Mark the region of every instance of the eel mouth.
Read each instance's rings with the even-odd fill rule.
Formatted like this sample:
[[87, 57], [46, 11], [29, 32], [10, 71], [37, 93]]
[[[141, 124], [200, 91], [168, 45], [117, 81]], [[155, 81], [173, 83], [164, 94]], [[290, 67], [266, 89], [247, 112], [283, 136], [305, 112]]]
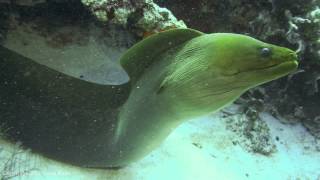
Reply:
[[278, 70], [282, 69], [281, 70], [283, 69], [285, 72], [285, 70], [287, 71], [291, 71], [295, 70], [298, 66], [298, 61], [296, 60], [291, 60], [289, 61], [285, 61], [281, 63], [269, 66], [261, 69], [262, 70], [272, 71], [275, 70], [280, 69]]
[[278, 69], [289, 69], [286, 71], [291, 71], [295, 70], [298, 66], [298, 61], [296, 60], [287, 60], [289, 61], [285, 61], [278, 64], [275, 64], [265, 67], [258, 68], [244, 71], [240, 71], [231, 75], [226, 75], [229, 76], [233, 76], [245, 73], [259, 72], [264, 71], [268, 72], [271, 71], [276, 71]]
[[[297, 69], [298, 65], [298, 61], [296, 60], [289, 60], [280, 63], [265, 67], [252, 70], [245, 71], [239, 72], [228, 76], [235, 76], [243, 74], [245, 76], [249, 75], [247, 74], [250, 73], [261, 73], [261, 72], [269, 74], [281, 74], [283, 75], [288, 74], [292, 72]], [[248, 88], [248, 85], [242, 85], [234, 87], [231, 90], [225, 91], [215, 94], [215, 95], [219, 95], [232, 92], [232, 91], [245, 89]]]
[[284, 56], [285, 61], [279, 63], [264, 67], [258, 68], [251, 70], [243, 71], [238, 73], [246, 72], [263, 71], [277, 71], [277, 69], [282, 70], [285, 72], [287, 71], [291, 71], [295, 70], [298, 66], [298, 57], [296, 53], [295, 52], [291, 52], [293, 53], [289, 53], [285, 58]]
[[272, 65], [267, 67], [261, 68], [262, 70], [266, 69], [267, 70], [276, 70], [277, 68], [282, 69], [288, 69], [289, 71], [291, 70], [289, 69], [294, 70], [298, 67], [298, 57], [296, 53], [294, 52], [289, 53], [286, 57], [283, 58], [286, 59], [286, 60], [280, 63]]

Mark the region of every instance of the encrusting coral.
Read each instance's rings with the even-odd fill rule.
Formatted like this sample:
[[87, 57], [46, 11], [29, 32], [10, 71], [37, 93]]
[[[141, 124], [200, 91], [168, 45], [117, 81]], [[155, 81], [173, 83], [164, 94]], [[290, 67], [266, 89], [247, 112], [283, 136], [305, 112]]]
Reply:
[[125, 0], [104, 0], [100, 1], [92, 0], [82, 0], [82, 3], [89, 8], [92, 13], [102, 22], [111, 22], [115, 24], [121, 25], [128, 28], [134, 29], [140, 36], [147, 35], [165, 30], [170, 28], [187, 27], [182, 20], [177, 20], [175, 16], [168, 9], [160, 7], [151, 0], [139, 0], [135, 1]]

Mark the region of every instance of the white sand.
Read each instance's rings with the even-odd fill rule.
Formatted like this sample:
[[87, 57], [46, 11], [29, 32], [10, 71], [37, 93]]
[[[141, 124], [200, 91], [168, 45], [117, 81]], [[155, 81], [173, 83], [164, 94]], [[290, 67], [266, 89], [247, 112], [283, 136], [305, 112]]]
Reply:
[[[91, 170], [68, 166], [36, 156], [28, 154], [27, 158], [30, 166], [34, 166], [38, 169], [26, 175], [15, 178], [13, 179], [21, 179], [40, 180], [51, 179], [86, 180], [90, 179], [117, 180], [214, 180], [212, 179], [235, 180], [248, 179], [261, 180], [266, 179], [271, 180], [285, 180], [306, 179], [315, 180], [320, 179], [320, 152], [315, 150], [315, 141], [305, 130], [301, 125], [284, 125], [266, 113], [260, 115], [269, 124], [273, 138], [277, 136], [281, 139], [276, 142], [278, 151], [269, 157], [257, 154], [253, 154], [246, 151], [238, 145], [233, 145], [231, 142], [237, 138], [235, 134], [225, 129], [224, 121], [220, 120], [218, 115], [192, 120], [185, 123], [175, 130], [159, 148], [142, 160], [125, 168], [118, 170]], [[7, 152], [1, 151], [0, 156], [0, 170], [5, 162]], [[13, 150], [3, 142], [1, 147], [8, 151]], [[202, 148], [197, 147], [191, 143], [196, 143], [202, 146]], [[21, 162], [20, 169], [25, 169]], [[14, 172], [19, 172], [16, 168]]]

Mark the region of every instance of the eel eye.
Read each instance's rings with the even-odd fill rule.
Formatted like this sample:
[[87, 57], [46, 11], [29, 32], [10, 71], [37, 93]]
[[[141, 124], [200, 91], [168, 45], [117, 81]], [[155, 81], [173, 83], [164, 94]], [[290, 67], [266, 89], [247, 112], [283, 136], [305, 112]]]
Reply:
[[264, 57], [269, 57], [271, 54], [271, 49], [266, 47], [265, 47], [261, 49], [260, 52], [261, 56]]

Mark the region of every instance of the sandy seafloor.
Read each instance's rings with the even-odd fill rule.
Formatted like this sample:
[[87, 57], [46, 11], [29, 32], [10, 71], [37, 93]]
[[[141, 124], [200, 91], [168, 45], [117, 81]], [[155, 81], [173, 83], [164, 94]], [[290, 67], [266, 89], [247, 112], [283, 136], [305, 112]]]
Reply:
[[[234, 133], [225, 129], [225, 121], [221, 120], [217, 114], [197, 119], [191, 120], [183, 124], [172, 133], [159, 148], [154, 151], [142, 160], [122, 169], [116, 170], [105, 170], [83, 169], [66, 165], [50, 160], [45, 159], [27, 152], [23, 152], [14, 157], [17, 164], [3, 172], [4, 164], [8, 164], [8, 158], [13, 148], [4, 142], [1, 143], [0, 164], [1, 174], [11, 179], [45, 180], [50, 179], [83, 180], [92, 180], [96, 179], [103, 180], [215, 180], [238, 180], [247, 179], [262, 180], [266, 179], [271, 180], [306, 180], [304, 179], [316, 180], [320, 179], [320, 152], [316, 150], [314, 138], [300, 125], [288, 125], [282, 124], [267, 113], [261, 113], [262, 119], [266, 121], [271, 130], [272, 138], [277, 136], [281, 139], [275, 142], [278, 150], [270, 156], [266, 156], [247, 152], [240, 146], [232, 143], [237, 137]], [[201, 148], [197, 147], [193, 143], [201, 144]]]

